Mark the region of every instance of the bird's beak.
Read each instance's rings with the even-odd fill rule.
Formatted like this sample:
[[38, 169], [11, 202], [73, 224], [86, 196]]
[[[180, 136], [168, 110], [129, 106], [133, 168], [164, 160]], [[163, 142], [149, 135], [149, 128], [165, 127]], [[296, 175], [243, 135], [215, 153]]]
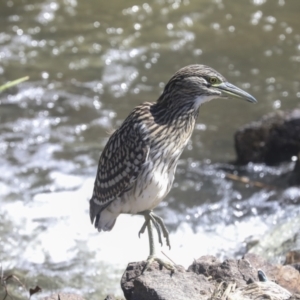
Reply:
[[251, 95], [243, 90], [228, 82], [225, 82], [214, 86], [214, 88], [215, 88], [221, 91], [222, 95], [220, 96], [225, 97], [233, 97], [243, 99], [252, 103], [257, 103], [257, 100]]

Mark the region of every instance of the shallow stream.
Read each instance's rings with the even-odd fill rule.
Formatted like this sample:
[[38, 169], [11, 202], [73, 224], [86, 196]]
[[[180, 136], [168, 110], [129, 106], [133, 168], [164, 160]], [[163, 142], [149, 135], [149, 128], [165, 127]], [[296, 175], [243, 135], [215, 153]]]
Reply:
[[[108, 138], [108, 132], [119, 125], [135, 105], [145, 101], [155, 101], [172, 74], [185, 65], [197, 63], [206, 64], [216, 69], [232, 83], [246, 90], [258, 99], [259, 103], [254, 105], [238, 100], [215, 100], [202, 107], [196, 129], [180, 161], [174, 186], [167, 198], [156, 210], [164, 219], [171, 232], [172, 250], [162, 250], [177, 263], [187, 267], [193, 260], [204, 254], [212, 254], [223, 258], [242, 254], [245, 249], [245, 240], [251, 237], [260, 239], [275, 226], [287, 222], [299, 214], [300, 189], [296, 187], [288, 188], [283, 184], [274, 189], [262, 189], [226, 179], [226, 173], [235, 170], [231, 163], [235, 158], [233, 143], [234, 132], [241, 126], [277, 109], [292, 109], [300, 102], [300, 0], [188, 1], [163, 0], [145, 1], [63, 0], [0, 0], [0, 84], [24, 76], [30, 76], [30, 80], [0, 94], [0, 260], [5, 274], [15, 273], [29, 288], [39, 284], [45, 294], [61, 290], [81, 293], [89, 300], [103, 299], [109, 293], [121, 295], [119, 281], [128, 262], [143, 260], [148, 256], [148, 242], [146, 234], [138, 239], [138, 232], [143, 222], [140, 216], [121, 216], [110, 233], [99, 233], [91, 226], [88, 213], [88, 201], [91, 195], [99, 156]], [[239, 174], [261, 182], [271, 183], [293, 168], [293, 161], [279, 166], [249, 165], [239, 169]]]

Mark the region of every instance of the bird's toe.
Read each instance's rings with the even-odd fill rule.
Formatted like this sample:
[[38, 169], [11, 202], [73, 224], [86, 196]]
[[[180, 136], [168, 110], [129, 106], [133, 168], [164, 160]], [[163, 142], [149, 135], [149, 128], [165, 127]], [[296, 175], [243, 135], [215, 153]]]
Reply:
[[157, 262], [160, 266], [164, 267], [169, 270], [173, 273], [175, 272], [175, 269], [174, 264], [159, 257], [155, 255], [150, 255], [147, 259], [147, 260], [146, 264], [143, 270], [143, 272], [148, 270], [151, 265], [153, 262]]

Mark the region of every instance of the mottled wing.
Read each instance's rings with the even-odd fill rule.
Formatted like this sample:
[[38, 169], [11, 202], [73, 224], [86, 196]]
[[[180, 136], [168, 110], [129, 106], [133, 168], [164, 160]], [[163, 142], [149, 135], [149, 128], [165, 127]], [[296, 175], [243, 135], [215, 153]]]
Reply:
[[138, 123], [133, 126], [129, 126], [129, 124], [123, 124], [110, 138], [106, 146], [103, 151], [99, 161], [98, 170], [94, 188], [93, 200], [99, 205], [104, 206], [115, 199], [123, 193], [131, 188], [133, 184], [140, 172], [143, 164], [147, 159], [149, 148], [145, 139], [143, 137]]

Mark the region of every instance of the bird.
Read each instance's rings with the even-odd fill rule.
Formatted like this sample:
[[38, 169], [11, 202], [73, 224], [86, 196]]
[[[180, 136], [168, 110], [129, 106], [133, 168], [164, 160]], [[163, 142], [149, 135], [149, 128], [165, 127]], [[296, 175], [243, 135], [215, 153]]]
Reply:
[[156, 102], [145, 102], [135, 107], [122, 124], [110, 137], [102, 152], [100, 157], [92, 196], [90, 200], [90, 215], [91, 223], [100, 231], [110, 231], [114, 227], [117, 217], [121, 214], [136, 214], [144, 216], [145, 220], [140, 230], [139, 235], [145, 232], [147, 227], [149, 241], [150, 253], [146, 261], [146, 270], [155, 261], [170, 270], [174, 270], [174, 264], [164, 260], [157, 255], [154, 241], [153, 228], [157, 231], [159, 242], [162, 246], [164, 237], [167, 246], [171, 249], [169, 234], [162, 218], [155, 214], [153, 210], [168, 194], [172, 186], [178, 161], [192, 134], [196, 123], [200, 107], [205, 103], [217, 98], [238, 98], [253, 103], [258, 102], [253, 96], [227, 81], [222, 75], [212, 68], [202, 64], [195, 64], [183, 67], [173, 75], [165, 86], [163, 91]]

